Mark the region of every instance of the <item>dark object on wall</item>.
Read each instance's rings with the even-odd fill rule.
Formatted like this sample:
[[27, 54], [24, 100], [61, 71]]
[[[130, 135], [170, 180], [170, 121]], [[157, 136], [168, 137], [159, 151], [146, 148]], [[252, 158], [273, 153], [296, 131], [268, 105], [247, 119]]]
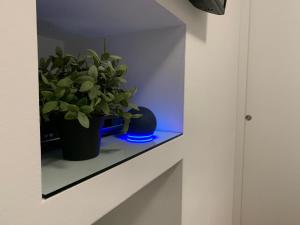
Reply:
[[100, 128], [103, 123], [103, 117], [96, 117], [91, 119], [90, 120], [90, 127], [86, 128], [82, 127], [77, 120], [68, 120], [60, 119], [57, 125], [62, 146], [63, 152], [63, 159], [71, 161], [77, 161], [86, 160], [97, 157], [100, 152], [101, 135]]
[[227, 0], [189, 0], [194, 6], [204, 11], [215, 14], [220, 15], [224, 15], [225, 13], [225, 11]]
[[142, 114], [142, 117], [140, 118], [135, 119], [131, 119], [127, 135], [138, 136], [144, 136], [153, 135], [153, 134], [156, 129], [157, 123], [156, 118], [153, 112], [149, 109], [145, 107], [139, 107], [140, 110], [138, 111], [133, 109], [129, 111], [130, 113], [135, 114]]

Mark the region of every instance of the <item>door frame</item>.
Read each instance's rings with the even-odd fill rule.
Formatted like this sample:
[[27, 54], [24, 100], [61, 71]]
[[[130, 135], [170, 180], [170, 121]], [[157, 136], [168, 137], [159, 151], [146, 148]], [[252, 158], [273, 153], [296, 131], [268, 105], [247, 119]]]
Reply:
[[240, 41], [239, 45], [238, 72], [237, 108], [236, 129], [236, 143], [234, 173], [234, 186], [232, 218], [233, 222], [231, 223], [234, 225], [242, 225], [242, 219], [243, 183], [244, 163], [245, 141], [246, 130], [245, 127], [245, 116], [247, 113], [247, 91], [248, 69], [249, 51], [251, 27], [251, 0], [242, 0], [241, 3], [240, 28]]

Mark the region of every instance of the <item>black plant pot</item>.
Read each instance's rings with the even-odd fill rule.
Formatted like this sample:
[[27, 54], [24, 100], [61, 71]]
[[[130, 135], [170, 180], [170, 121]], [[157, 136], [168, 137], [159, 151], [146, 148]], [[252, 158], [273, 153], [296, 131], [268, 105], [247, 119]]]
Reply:
[[61, 140], [62, 144], [63, 154], [63, 159], [71, 161], [79, 161], [86, 160], [94, 158], [98, 156], [100, 152], [101, 136], [100, 129], [103, 123], [103, 117], [96, 117], [91, 119], [90, 120], [90, 127], [86, 128], [82, 127], [77, 120], [65, 120], [63, 119], [59, 120], [57, 125]]

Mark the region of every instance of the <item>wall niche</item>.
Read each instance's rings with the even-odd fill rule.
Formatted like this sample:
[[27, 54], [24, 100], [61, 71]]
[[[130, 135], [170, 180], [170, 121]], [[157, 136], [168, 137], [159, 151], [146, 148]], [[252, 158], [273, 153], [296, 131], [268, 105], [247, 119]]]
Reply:
[[99, 156], [90, 160], [78, 161], [63, 160], [59, 134], [48, 131], [42, 130], [41, 134], [42, 158], [42, 193], [44, 198], [48, 198], [69, 188], [108, 170], [159, 146], [183, 134], [184, 79], [185, 53], [185, 39], [186, 31], [185, 24], [155, 1], [128, 0], [125, 5], [123, 0], [89, 0], [85, 1], [75, 0], [54, 1], [37, 0], [38, 42], [38, 54], [39, 58], [55, 54], [55, 49], [58, 45], [64, 52], [74, 55], [85, 54], [88, 49], [93, 49], [100, 54], [104, 51], [103, 46], [103, 40], [106, 40], [108, 52], [122, 57], [122, 62], [128, 66], [126, 87], [137, 87], [138, 91], [132, 100], [135, 104], [149, 108], [156, 115], [157, 127], [150, 141], [138, 139], [134, 142], [128, 140], [126, 135], [118, 133], [119, 129], [122, 124], [121, 120], [108, 120], [101, 132], [105, 134], [102, 138]]

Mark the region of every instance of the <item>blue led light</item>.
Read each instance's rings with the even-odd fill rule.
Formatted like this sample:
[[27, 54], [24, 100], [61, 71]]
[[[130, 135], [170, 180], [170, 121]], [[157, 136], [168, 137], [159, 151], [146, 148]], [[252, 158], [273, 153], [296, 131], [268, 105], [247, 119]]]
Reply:
[[128, 134], [127, 137], [135, 139], [143, 139], [152, 138], [153, 136], [153, 134], [149, 135], [132, 135]]
[[137, 135], [127, 134], [126, 140], [130, 142], [143, 143], [153, 141], [155, 137], [153, 134], [149, 135]]

